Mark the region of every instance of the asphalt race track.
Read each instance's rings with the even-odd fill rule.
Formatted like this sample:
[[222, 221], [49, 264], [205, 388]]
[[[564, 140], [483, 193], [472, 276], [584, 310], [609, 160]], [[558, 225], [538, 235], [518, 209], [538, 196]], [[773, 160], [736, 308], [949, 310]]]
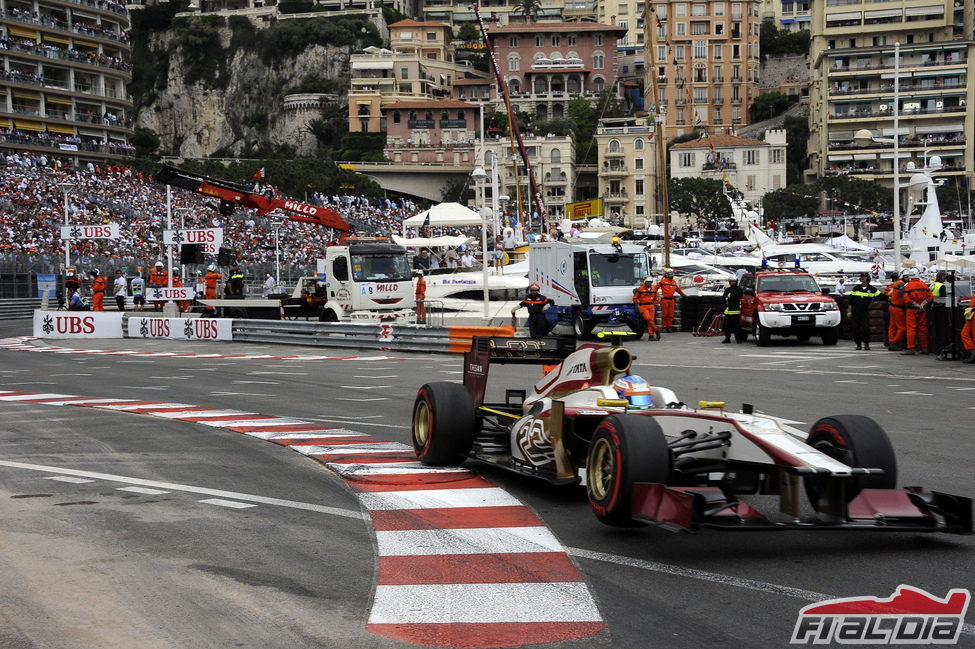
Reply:
[[[800, 608], [829, 597], [890, 596], [901, 583], [938, 595], [973, 586], [975, 537], [867, 532], [702, 533], [680, 535], [652, 528], [620, 530], [599, 525], [579, 488], [559, 488], [477, 464], [466, 466], [482, 494], [524, 509], [531, 535], [518, 541], [544, 545], [560, 576], [530, 584], [519, 583], [523, 554], [504, 550], [470, 568], [511, 584], [389, 589], [388, 562], [393, 536], [375, 530], [377, 494], [362, 494], [340, 459], [326, 465], [302, 454], [301, 433], [290, 433], [288, 444], [270, 443], [273, 425], [312, 435], [357, 436], [376, 444], [409, 444], [409, 416], [416, 390], [425, 381], [461, 379], [460, 357], [241, 344], [71, 339], [29, 342], [32, 347], [123, 351], [127, 353], [43, 353], [0, 347], [0, 649], [337, 648], [409, 648], [409, 624], [375, 625], [375, 621], [409, 619], [439, 627], [434, 644], [451, 647], [521, 646], [543, 639], [570, 638], [533, 646], [619, 649], [787, 646]], [[846, 340], [835, 347], [776, 340], [770, 347], [719, 344], [719, 339], [671, 333], [658, 343], [632, 342], [636, 372], [675, 391], [683, 401], [721, 400], [792, 419], [805, 429], [823, 415], [857, 413], [873, 416], [888, 432], [898, 453], [899, 483], [975, 497], [975, 370], [973, 366], [877, 351], [855, 352]], [[538, 377], [537, 366], [494, 367], [491, 384], [498, 399], [505, 387], [526, 387]], [[30, 322], [0, 322], [1, 338], [29, 335]], [[975, 646], [975, 613], [969, 610], [959, 646]], [[157, 405], [99, 407], [91, 401]], [[552, 620], [540, 636], [528, 622]], [[478, 624], [495, 620], [495, 631], [482, 633]]]

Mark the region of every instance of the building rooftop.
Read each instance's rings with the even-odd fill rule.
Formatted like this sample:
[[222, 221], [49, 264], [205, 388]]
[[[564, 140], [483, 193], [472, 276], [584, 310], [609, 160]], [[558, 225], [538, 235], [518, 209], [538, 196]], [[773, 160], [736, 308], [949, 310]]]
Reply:
[[390, 28], [395, 27], [438, 27], [442, 28], [449, 27], [447, 24], [438, 22], [421, 22], [410, 19], [405, 19], [389, 25]]
[[768, 142], [724, 134], [717, 134], [715, 135], [707, 135], [695, 140], [680, 143], [672, 146], [673, 149], [684, 148], [723, 148], [741, 146], [746, 146], [750, 147], [759, 146], [771, 146]]
[[546, 23], [512, 24], [500, 26], [494, 26], [487, 29], [489, 34], [533, 33], [538, 32], [564, 32], [568, 33], [575, 32], [600, 32], [613, 31], [621, 34], [626, 33], [628, 29], [617, 25], [583, 22], [574, 22], [572, 23]]
[[382, 110], [395, 109], [407, 110], [412, 109], [451, 109], [460, 108], [479, 109], [478, 105], [456, 100], [429, 100], [427, 101], [408, 101], [398, 102], [384, 106]]

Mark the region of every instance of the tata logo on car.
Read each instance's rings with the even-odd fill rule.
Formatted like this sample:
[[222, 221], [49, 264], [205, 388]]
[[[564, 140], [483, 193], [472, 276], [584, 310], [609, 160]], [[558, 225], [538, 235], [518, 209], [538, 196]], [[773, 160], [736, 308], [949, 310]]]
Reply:
[[589, 374], [589, 367], [587, 363], [583, 362], [581, 363], [577, 363], [569, 368], [565, 375], [570, 375], [578, 373], [582, 373]]
[[313, 206], [294, 201], [285, 201], [284, 204], [285, 209], [298, 213], [315, 216], [319, 210]]

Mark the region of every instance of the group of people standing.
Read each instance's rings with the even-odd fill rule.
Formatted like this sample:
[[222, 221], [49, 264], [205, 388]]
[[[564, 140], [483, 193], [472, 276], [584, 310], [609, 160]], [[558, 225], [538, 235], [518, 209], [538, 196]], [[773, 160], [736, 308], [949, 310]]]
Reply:
[[[674, 331], [673, 319], [674, 321], [676, 295], [685, 295], [674, 278], [674, 271], [666, 269], [663, 277], [655, 284], [653, 276], [646, 276], [643, 284], [633, 290], [633, 302], [637, 307], [645, 323], [648, 340], [660, 340], [660, 332], [670, 333]], [[656, 326], [656, 308], [659, 303], [661, 310], [661, 324], [659, 331]]]

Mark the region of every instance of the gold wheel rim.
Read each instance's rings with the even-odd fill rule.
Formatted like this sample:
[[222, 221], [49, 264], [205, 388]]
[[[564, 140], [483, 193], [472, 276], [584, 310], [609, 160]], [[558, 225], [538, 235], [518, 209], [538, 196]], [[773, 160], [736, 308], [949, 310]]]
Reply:
[[417, 405], [414, 413], [413, 430], [413, 435], [417, 446], [422, 448], [426, 445], [429, 438], [430, 430], [430, 411], [427, 402], [422, 400]]
[[591, 492], [595, 500], [603, 500], [609, 495], [614, 469], [614, 456], [612, 448], [607, 439], [598, 439], [595, 444], [592, 451], [592, 461], [587, 475]]

